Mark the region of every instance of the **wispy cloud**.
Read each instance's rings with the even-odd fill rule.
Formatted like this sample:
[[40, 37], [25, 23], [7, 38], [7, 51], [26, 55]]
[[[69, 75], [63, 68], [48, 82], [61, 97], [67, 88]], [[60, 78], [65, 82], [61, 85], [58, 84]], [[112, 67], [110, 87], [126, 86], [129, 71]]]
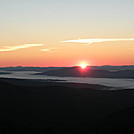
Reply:
[[42, 51], [47, 52], [51, 50], [49, 49], [42, 49], [39, 51]]
[[50, 48], [41, 49], [40, 51], [46, 52], [50, 52], [49, 51], [57, 49], [57, 48], [52, 47]]
[[80, 43], [89, 44], [101, 42], [107, 42], [120, 41], [134, 41], [134, 38], [126, 38], [118, 39], [120, 38], [116, 39], [84, 39], [72, 40], [62, 41], [60, 42], [71, 43]]
[[32, 47], [43, 46], [45, 44], [22, 44], [24, 45], [11, 46], [3, 46], [2, 50], [1, 48], [0, 51], [3, 52], [8, 51], [12, 51], [20, 49]]

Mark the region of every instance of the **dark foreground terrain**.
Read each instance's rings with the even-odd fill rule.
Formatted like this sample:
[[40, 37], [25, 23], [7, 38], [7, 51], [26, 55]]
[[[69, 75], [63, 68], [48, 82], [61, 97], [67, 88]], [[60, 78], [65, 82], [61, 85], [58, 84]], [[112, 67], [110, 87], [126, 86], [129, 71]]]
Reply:
[[51, 82], [47, 82], [43, 83], [39, 81], [32, 80], [2, 79], [1, 77], [0, 82], [0, 134], [8, 134], [12, 133], [17, 134], [134, 134], [134, 90], [120, 90], [116, 91], [100, 90], [105, 88], [98, 85], [70, 84]]

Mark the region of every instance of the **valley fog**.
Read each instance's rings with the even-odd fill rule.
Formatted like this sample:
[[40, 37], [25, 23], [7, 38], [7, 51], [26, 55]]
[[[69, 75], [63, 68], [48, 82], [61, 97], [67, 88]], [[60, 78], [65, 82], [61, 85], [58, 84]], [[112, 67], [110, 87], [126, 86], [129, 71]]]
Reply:
[[62, 82], [66, 82], [81, 83], [93, 84], [97, 84], [106, 86], [113, 87], [112, 89], [130, 89], [134, 88], [134, 79], [123, 79], [107, 78], [96, 78], [82, 77], [84, 78], [78, 77], [61, 77], [55, 76], [39, 75], [34, 75], [34, 74], [39, 72], [31, 71], [0, 71], [3, 72], [9, 72], [12, 74], [4, 74], [0, 75], [1, 79], [2, 77], [5, 78], [11, 78], [28, 79], [34, 79], [45, 80], [49, 79], [54, 80], [66, 80]]

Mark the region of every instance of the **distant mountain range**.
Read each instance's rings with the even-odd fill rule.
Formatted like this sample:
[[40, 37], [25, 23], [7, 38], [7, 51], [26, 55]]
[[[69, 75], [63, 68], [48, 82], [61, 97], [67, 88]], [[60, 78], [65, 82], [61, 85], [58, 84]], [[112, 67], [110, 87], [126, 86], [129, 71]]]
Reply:
[[[12, 67], [0, 67], [0, 70], [9, 71], [39, 71], [40, 72], [48, 70], [62, 69], [67, 68], [71, 68], [69, 67], [26, 67], [18, 66], [14, 67], [10, 66]], [[134, 70], [134, 65], [130, 65], [118, 66], [114, 66], [106, 65], [104, 66], [90, 66], [89, 65], [90, 69], [94, 69], [97, 70], [95, 69], [102, 70], [117, 71], [118, 70]]]
[[114, 66], [106, 65], [104, 66], [91, 66], [92, 69], [107, 70], [111, 71], [124, 70], [134, 70], [134, 65], [130, 65], [118, 66]]
[[111, 71], [105, 70], [95, 69], [88, 67], [86, 69], [82, 69], [79, 67], [73, 67], [71, 68], [64, 68], [55, 70], [51, 70], [41, 73], [37, 73], [37, 75], [46, 75], [53, 76], [68, 77], [88, 77], [103, 78], [130, 78], [134, 79], [134, 70], [127, 70]]
[[[106, 65], [108, 66], [90, 66], [85, 69], [81, 69], [81, 68], [77, 66], [75, 67], [23, 67], [19, 66], [15, 67], [6, 67], [0, 68], [0, 71], [33, 71], [40, 72], [35, 74], [38, 75], [47, 75], [52, 76], [69, 77], [87, 77], [104, 78], [129, 78], [134, 79], [134, 65], [128, 66], [112, 66]], [[4, 74], [6, 72], [1, 72], [1, 74]]]
[[[17, 66], [15, 67], [0, 67], [0, 70], [9, 71], [33, 71], [42, 72], [48, 70], [60, 69], [64, 67], [27, 67]], [[64, 68], [66, 68], [65, 66]]]

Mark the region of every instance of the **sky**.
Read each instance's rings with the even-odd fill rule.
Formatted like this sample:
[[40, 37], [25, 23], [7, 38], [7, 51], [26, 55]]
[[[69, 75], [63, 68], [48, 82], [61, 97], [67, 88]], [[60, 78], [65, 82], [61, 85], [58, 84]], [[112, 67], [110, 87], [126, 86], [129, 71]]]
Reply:
[[0, 67], [9, 66], [75, 66], [81, 63], [86, 63], [89, 65], [134, 65], [134, 8], [134, 0], [0, 0]]

